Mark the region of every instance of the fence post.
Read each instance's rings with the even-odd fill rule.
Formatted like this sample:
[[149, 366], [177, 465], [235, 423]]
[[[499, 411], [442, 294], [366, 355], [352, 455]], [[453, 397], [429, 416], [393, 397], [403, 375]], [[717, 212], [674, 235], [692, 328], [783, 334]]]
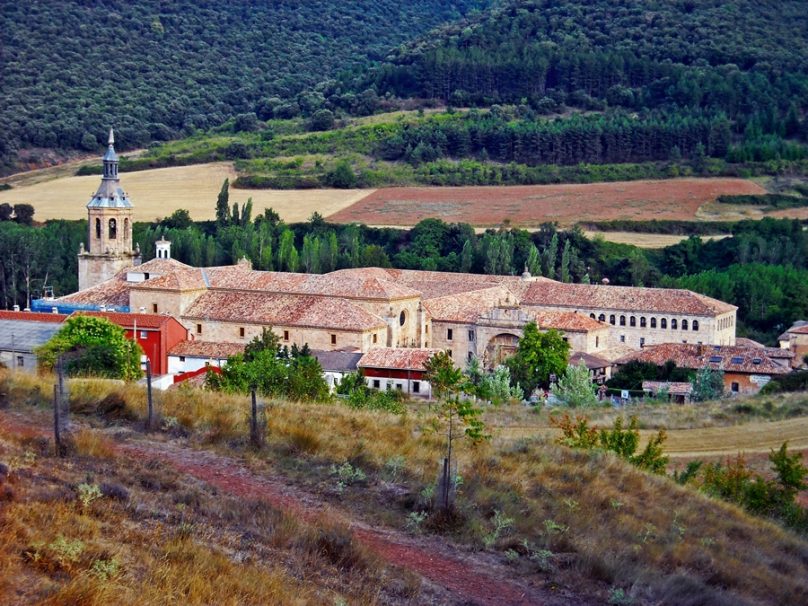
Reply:
[[251, 417], [250, 426], [251, 442], [254, 448], [260, 448], [263, 444], [263, 437], [262, 432], [259, 426], [258, 409], [256, 389], [254, 387], [250, 389], [251, 401]]
[[153, 428], [153, 405], [151, 364], [148, 357], [146, 361], [147, 396], [147, 413], [146, 430], [150, 432]]
[[54, 435], [56, 456], [60, 457], [63, 456], [63, 451], [60, 432], [60, 407], [59, 388], [58, 383], [53, 385], [53, 404], [54, 426]]

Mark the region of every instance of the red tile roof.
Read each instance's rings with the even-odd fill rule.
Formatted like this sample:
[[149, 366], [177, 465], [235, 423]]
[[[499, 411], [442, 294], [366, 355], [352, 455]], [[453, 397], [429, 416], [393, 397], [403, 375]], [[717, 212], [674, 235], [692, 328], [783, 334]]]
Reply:
[[244, 352], [245, 345], [243, 344], [224, 342], [211, 342], [194, 340], [196, 341], [183, 341], [174, 346], [168, 353], [169, 356], [183, 356], [190, 357], [224, 359]]
[[661, 390], [665, 390], [669, 395], [688, 396], [692, 394], [693, 388], [692, 384], [688, 382], [676, 382], [654, 381], [642, 381], [642, 390], [647, 391], [653, 394], [658, 394]]
[[462, 292], [423, 301], [423, 306], [432, 320], [436, 321], [466, 323], [472, 323], [484, 312], [507, 302], [514, 303], [515, 296], [506, 289], [499, 286], [495, 286], [469, 292]]
[[530, 310], [529, 315], [535, 319], [538, 328], [546, 330], [549, 329], [554, 329], [566, 332], [588, 332], [610, 328], [609, 324], [596, 320], [582, 313], [572, 312], [536, 311]]
[[156, 330], [161, 328], [174, 319], [173, 317], [163, 315], [114, 312], [88, 311], [80, 310], [73, 313], [72, 316], [82, 315], [105, 318], [116, 324], [126, 328], [132, 328], [136, 325], [138, 329], [148, 330], [149, 329]]
[[611, 362], [598, 356], [581, 352], [575, 352], [570, 355], [568, 362], [569, 365], [575, 366], [579, 365], [582, 360], [589, 370], [606, 368], [611, 366]]
[[687, 290], [601, 285], [571, 284], [543, 280], [534, 283], [527, 289], [520, 303], [530, 306], [551, 306], [592, 309], [708, 316], [735, 311], [737, 307], [709, 297]]
[[85, 305], [104, 305], [108, 307], [119, 307], [123, 308], [129, 306], [129, 298], [130, 288], [132, 284], [126, 281], [126, 272], [129, 270], [124, 270], [112, 278], [101, 283], [73, 294], [58, 298], [56, 301], [61, 302]]
[[424, 371], [424, 365], [430, 358], [442, 350], [429, 348], [374, 348], [362, 356], [357, 366], [361, 368], [369, 368], [403, 370]]
[[362, 307], [346, 299], [287, 294], [271, 294], [243, 292], [209, 291], [198, 297], [185, 313], [183, 318], [280, 326], [293, 326], [351, 331], [365, 331], [386, 327], [385, 322]]
[[61, 323], [65, 321], [68, 316], [64, 314], [58, 314], [37, 312], [25, 311], [14, 311], [0, 310], [0, 320], [18, 320], [36, 322]]
[[670, 360], [679, 367], [693, 369], [711, 368], [728, 372], [769, 375], [774, 374], [787, 374], [791, 370], [773, 361], [766, 351], [755, 347], [721, 346], [667, 343], [649, 346], [620, 358], [616, 363], [622, 365], [632, 361], [648, 362], [661, 366]]

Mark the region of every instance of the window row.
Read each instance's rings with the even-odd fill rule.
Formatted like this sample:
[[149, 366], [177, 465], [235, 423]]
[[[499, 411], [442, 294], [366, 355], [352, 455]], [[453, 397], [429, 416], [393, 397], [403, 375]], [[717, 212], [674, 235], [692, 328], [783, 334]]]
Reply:
[[[644, 329], [645, 327], [667, 329], [668, 327], [668, 318], [663, 318], [659, 319], [659, 325], [656, 317], [651, 317], [648, 320], [644, 315], [639, 318], [639, 327]], [[619, 326], [623, 326], [636, 327], [638, 320], [636, 316], [631, 316], [619, 315]], [[681, 330], [688, 330], [699, 331], [699, 320], [693, 320], [690, 324], [687, 319], [681, 319]], [[676, 318], [670, 320], [670, 329], [675, 330], [679, 330], [679, 322]], [[606, 318], [605, 314], [601, 314], [596, 317], [595, 313], [590, 313], [590, 318], [605, 322]], [[618, 318], [613, 314], [609, 316], [609, 323], [612, 325], [618, 325]]]

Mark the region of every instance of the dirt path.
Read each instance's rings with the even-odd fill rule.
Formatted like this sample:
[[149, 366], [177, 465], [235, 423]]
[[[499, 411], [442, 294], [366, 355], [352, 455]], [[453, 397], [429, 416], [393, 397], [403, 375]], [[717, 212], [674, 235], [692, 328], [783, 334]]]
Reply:
[[[528, 585], [508, 577], [513, 573], [490, 554], [473, 552], [436, 537], [413, 537], [394, 529], [375, 527], [352, 518], [347, 511], [335, 508], [316, 496], [291, 485], [281, 477], [254, 473], [237, 459], [172, 443], [149, 440], [143, 435], [131, 433], [132, 441], [118, 441], [114, 447], [122, 454], [144, 459], [157, 459], [188, 475], [235, 496], [253, 499], [262, 499], [274, 507], [293, 512], [305, 519], [313, 519], [325, 509], [349, 525], [357, 539], [391, 565], [407, 569], [449, 592], [460, 604], [501, 605], [517, 605], [540, 604], [566, 606], [592, 603], [561, 589], [547, 589]], [[36, 431], [44, 435], [50, 435], [48, 427], [3, 410], [0, 414], [0, 427], [13, 431]]]

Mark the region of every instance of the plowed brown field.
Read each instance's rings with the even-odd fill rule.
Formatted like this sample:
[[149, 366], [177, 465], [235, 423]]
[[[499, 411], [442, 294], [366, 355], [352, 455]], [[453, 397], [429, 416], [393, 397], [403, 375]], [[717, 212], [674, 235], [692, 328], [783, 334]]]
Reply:
[[384, 188], [331, 215], [328, 220], [338, 222], [360, 222], [371, 225], [413, 225], [426, 218], [440, 218], [448, 222], [466, 222], [476, 226], [496, 226], [508, 221], [515, 226], [534, 226], [544, 222], [556, 222], [565, 226], [581, 221], [614, 220], [695, 220], [698, 208], [722, 195], [763, 194], [765, 190], [754, 182], [741, 179], [672, 179], [659, 181], [643, 181], [585, 184], [521, 186], [440, 187]]

